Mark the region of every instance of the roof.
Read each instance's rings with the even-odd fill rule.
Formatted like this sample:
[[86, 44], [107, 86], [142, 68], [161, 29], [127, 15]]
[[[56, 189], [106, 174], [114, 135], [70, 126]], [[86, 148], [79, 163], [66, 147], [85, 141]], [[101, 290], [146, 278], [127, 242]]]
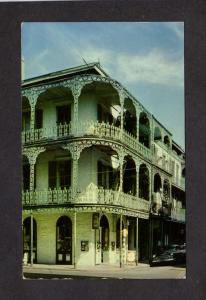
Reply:
[[46, 82], [52, 81], [58, 79], [62, 79], [74, 76], [75, 75], [89, 74], [93, 74], [100, 75], [104, 77], [109, 77], [109, 76], [101, 67], [99, 62], [92, 62], [94, 63], [86, 64], [79, 66], [58, 71], [50, 73], [35, 77], [27, 79], [22, 81], [22, 87], [24, 87], [36, 84], [40, 84]]
[[173, 139], [172, 143], [174, 147], [182, 153], [184, 154], [185, 152], [181, 146], [179, 146]]
[[155, 122], [161, 126], [171, 137], [172, 134], [161, 122], [156, 119], [154, 115], [152, 115], [154, 120], [155, 120]]

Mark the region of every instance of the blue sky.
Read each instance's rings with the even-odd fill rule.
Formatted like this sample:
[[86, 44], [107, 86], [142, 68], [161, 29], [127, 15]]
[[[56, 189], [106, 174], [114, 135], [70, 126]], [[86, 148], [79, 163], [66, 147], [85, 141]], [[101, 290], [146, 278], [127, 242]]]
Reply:
[[144, 106], [148, 110], [171, 132], [175, 141], [184, 148], [184, 141], [185, 137], [184, 130], [184, 27], [183, 23], [173, 22], [110, 22], [46, 23], [23, 23], [22, 28], [22, 53], [24, 57], [25, 65], [25, 79], [83, 64], [83, 57], [88, 63], [96, 61], [100, 61], [101, 65], [110, 76], [123, 84]]

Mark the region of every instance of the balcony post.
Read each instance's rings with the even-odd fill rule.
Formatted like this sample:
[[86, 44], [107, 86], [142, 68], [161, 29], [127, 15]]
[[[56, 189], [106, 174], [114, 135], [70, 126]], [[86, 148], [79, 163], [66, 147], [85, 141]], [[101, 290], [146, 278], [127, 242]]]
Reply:
[[74, 199], [77, 192], [78, 182], [78, 160], [77, 158], [73, 158], [73, 162], [72, 175], [72, 187], [73, 199]]
[[122, 192], [123, 190], [123, 159], [124, 159], [122, 154], [120, 158], [119, 156], [120, 170], [120, 180], [119, 191]]
[[39, 96], [37, 91], [36, 91], [32, 89], [32, 90], [29, 91], [28, 98], [30, 105], [31, 109], [30, 120], [30, 128], [31, 134], [30, 138], [33, 139], [34, 139], [35, 120], [35, 109], [38, 97]]
[[124, 125], [124, 103], [125, 97], [123, 92], [121, 91], [120, 90], [119, 95], [121, 110], [121, 116], [120, 123], [121, 135], [121, 139], [123, 135]]
[[74, 269], [76, 269], [76, 210], [74, 213]]
[[33, 263], [33, 215], [31, 212], [31, 220], [30, 218], [31, 222], [31, 225], [30, 223], [31, 229], [30, 227], [31, 232], [30, 237], [31, 238], [30, 243], [31, 247], [30, 248], [30, 261], [31, 259], [30, 263], [32, 267]]
[[72, 187], [71, 192], [72, 190], [72, 199], [74, 200], [76, 193], [77, 195], [78, 183], [78, 161], [80, 157], [81, 151], [83, 150], [84, 146], [80, 145], [79, 144], [74, 142], [75, 143], [66, 144], [68, 145], [63, 146], [63, 148], [70, 151], [72, 159]]
[[138, 265], [139, 254], [138, 251], [138, 216], [136, 219], [136, 265]]
[[151, 204], [152, 196], [152, 191], [153, 183], [152, 170], [150, 166], [148, 166], [149, 174], [149, 200]]
[[120, 216], [120, 268], [122, 268], [122, 213]]
[[134, 106], [135, 106], [136, 114], [136, 124], [137, 132], [136, 133], [137, 137], [136, 138], [139, 143], [139, 121], [140, 111], [139, 104], [137, 102], [133, 102]]
[[30, 191], [34, 191], [34, 175], [35, 177], [34, 171], [35, 167], [35, 163], [31, 162], [33, 163], [30, 163]]
[[170, 180], [169, 182], [169, 190], [170, 188], [169, 192], [170, 190], [169, 197], [169, 207], [170, 211], [169, 209], [170, 215], [171, 217], [172, 203], [172, 184]]
[[139, 199], [139, 170], [140, 164], [139, 160], [137, 160], [135, 161], [136, 167], [136, 195]]
[[46, 150], [44, 147], [30, 147], [32, 148], [24, 149], [23, 154], [24, 155], [28, 158], [30, 166], [30, 192], [33, 191], [34, 191], [34, 170], [37, 158], [40, 153]]
[[72, 85], [71, 88], [72, 93], [74, 100], [74, 104], [73, 121], [73, 126], [74, 134], [77, 135], [78, 135], [78, 123], [79, 119], [78, 112], [78, 106], [79, 98], [81, 94], [81, 91], [84, 85], [84, 83], [81, 83], [77, 81], [79, 80], [75, 80]]
[[153, 254], [153, 220], [152, 215], [150, 215], [149, 222], [149, 262], [150, 266], [152, 264]]
[[32, 133], [33, 134], [34, 134], [35, 124], [35, 106], [31, 106], [31, 114], [30, 125], [30, 129]]
[[153, 135], [153, 120], [151, 116], [152, 115], [147, 114], [149, 121], [149, 127], [150, 133], [149, 138], [150, 136], [149, 143], [149, 149], [151, 150], [153, 143], [154, 138]]
[[151, 116], [150, 123], [151, 123], [150, 128], [151, 135], [150, 136], [150, 149], [153, 149], [154, 141], [154, 121], [153, 116]]

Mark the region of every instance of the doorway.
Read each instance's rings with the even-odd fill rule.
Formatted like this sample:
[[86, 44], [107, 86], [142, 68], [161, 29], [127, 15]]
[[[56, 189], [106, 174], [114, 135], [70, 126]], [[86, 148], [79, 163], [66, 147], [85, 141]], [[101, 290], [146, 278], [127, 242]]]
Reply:
[[149, 222], [148, 220], [139, 218], [138, 221], [138, 228], [139, 226], [138, 235], [138, 246], [139, 258], [139, 262], [148, 263], [149, 261]]
[[[26, 254], [27, 257], [27, 262], [30, 263], [31, 263], [31, 217], [28, 217], [24, 220], [23, 225], [23, 254], [24, 258]], [[37, 261], [37, 227], [35, 219], [33, 217], [33, 262], [36, 263]]]
[[109, 256], [109, 224], [107, 219], [106, 216], [103, 215], [101, 218], [100, 223], [100, 229], [101, 237], [100, 242], [101, 240], [101, 262], [103, 263], [108, 262]]
[[63, 216], [58, 219], [56, 227], [56, 263], [59, 264], [72, 264], [72, 223], [69, 217], [65, 216]]

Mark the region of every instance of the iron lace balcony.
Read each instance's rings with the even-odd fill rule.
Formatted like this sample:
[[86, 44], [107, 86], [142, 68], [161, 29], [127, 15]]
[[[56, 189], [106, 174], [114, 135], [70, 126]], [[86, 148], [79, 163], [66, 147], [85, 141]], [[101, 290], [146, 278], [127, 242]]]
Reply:
[[127, 209], [131, 209], [141, 211], [148, 213], [150, 206], [150, 202], [146, 200], [121, 192], [107, 189], [99, 188], [95, 186], [88, 186], [86, 190], [75, 194], [73, 194], [72, 189], [62, 189], [58, 188], [53, 190], [49, 189], [50, 190], [38, 191], [39, 190], [22, 192], [23, 207], [28, 206], [34, 207], [43, 206], [54, 206], [70, 204], [79, 204], [86, 205], [90, 204], [97, 205], [106, 205], [120, 207]]
[[151, 150], [140, 143], [137, 140], [133, 135], [125, 131], [126, 130], [121, 131], [120, 127], [117, 127], [108, 123], [102, 123], [90, 121], [86, 122], [87, 121], [78, 123], [78, 127], [77, 129], [71, 121], [69, 124], [63, 124], [57, 125], [53, 127], [31, 130], [22, 132], [22, 145], [38, 142], [53, 140], [60, 140], [63, 138], [75, 136], [76, 137], [82, 137], [89, 136], [97, 138], [106, 138], [111, 139], [115, 141], [121, 142], [127, 146], [141, 154], [146, 158], [150, 160], [151, 158]]

